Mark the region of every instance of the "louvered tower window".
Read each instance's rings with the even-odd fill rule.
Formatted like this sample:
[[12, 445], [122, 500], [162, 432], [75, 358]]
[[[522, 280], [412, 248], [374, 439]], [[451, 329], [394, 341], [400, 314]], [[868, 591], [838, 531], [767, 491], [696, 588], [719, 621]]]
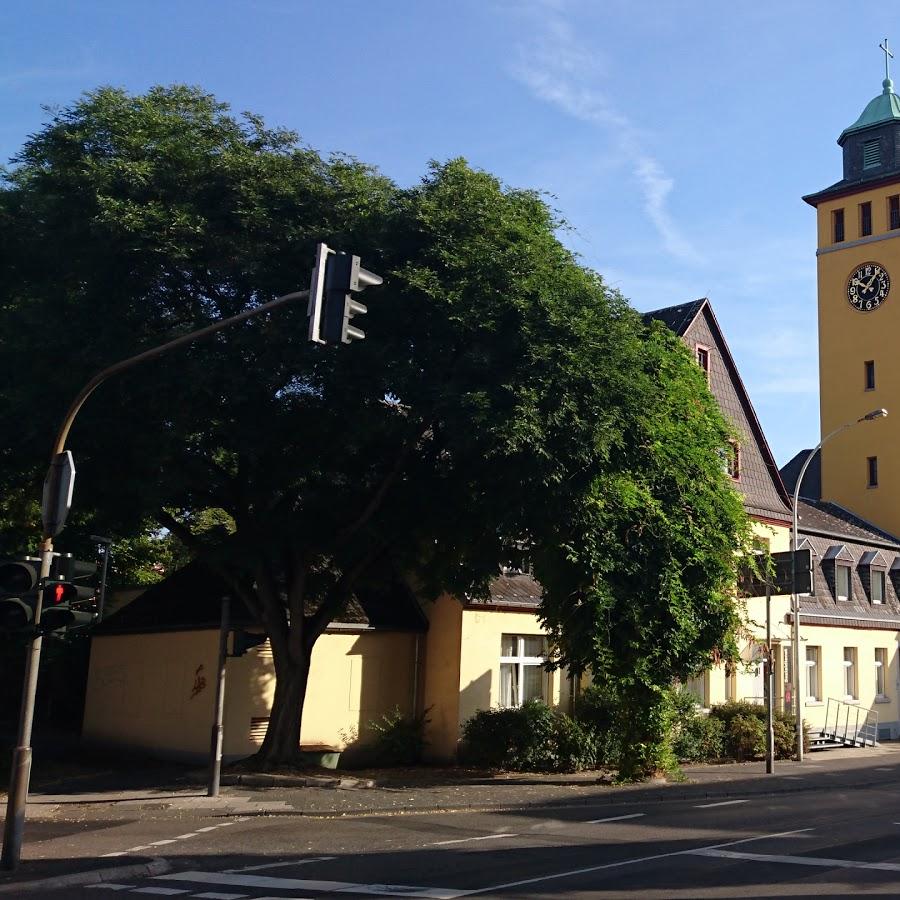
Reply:
[[863, 168], [867, 169], [879, 166], [881, 164], [880, 149], [880, 141], [876, 139], [864, 142], [863, 145]]

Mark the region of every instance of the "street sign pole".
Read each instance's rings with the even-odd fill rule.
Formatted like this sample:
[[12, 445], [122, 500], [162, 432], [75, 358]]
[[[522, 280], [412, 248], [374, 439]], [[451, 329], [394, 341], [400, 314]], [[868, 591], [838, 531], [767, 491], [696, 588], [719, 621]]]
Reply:
[[219, 794], [223, 740], [223, 723], [226, 671], [227, 640], [229, 627], [230, 609], [229, 596], [224, 596], [221, 601], [221, 616], [218, 651], [217, 668], [217, 682], [215, 700], [214, 720], [211, 733], [208, 796], [216, 798]]
[[[13, 871], [18, 865], [24, 834], [26, 804], [29, 790], [32, 756], [31, 739], [42, 644], [40, 626], [43, 591], [38, 590], [34, 616], [35, 627], [26, 660], [17, 744], [13, 756], [2, 849], [2, 868]], [[52, 537], [45, 535], [41, 548], [40, 585], [49, 576], [53, 557]]]
[[766, 587], [766, 649], [764, 669], [767, 728], [766, 751], [766, 774], [774, 774], [774, 684], [773, 661], [771, 626], [771, 584], [767, 578]]

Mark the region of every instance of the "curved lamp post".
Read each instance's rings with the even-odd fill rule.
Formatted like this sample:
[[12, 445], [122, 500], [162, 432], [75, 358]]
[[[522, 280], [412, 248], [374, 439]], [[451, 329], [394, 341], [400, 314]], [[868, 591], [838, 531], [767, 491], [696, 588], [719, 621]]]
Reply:
[[802, 762], [804, 753], [803, 746], [804, 735], [803, 730], [801, 695], [800, 658], [800, 606], [796, 580], [796, 554], [798, 547], [798, 507], [800, 487], [807, 469], [815, 455], [826, 442], [843, 431], [859, 423], [885, 417], [889, 414], [886, 409], [881, 408], [872, 411], [856, 420], [848, 422], [830, 432], [809, 452], [797, 478], [793, 495], [792, 548], [792, 599], [793, 627], [792, 631], [793, 653], [793, 686], [795, 708], [796, 744], [796, 757], [798, 762]]

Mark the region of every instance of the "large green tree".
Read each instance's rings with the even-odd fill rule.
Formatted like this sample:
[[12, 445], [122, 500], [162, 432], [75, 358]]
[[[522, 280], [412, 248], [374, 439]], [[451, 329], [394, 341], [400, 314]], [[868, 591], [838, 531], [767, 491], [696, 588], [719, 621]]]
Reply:
[[[269, 129], [254, 115], [237, 116], [201, 90], [173, 86], [135, 97], [116, 89], [100, 89], [54, 115], [26, 144], [5, 177], [0, 207], [0, 426], [18, 438], [0, 457], [0, 481], [12, 489], [5, 519], [25, 524], [54, 426], [77, 388], [98, 368], [196, 327], [305, 286], [316, 242], [357, 253], [386, 283], [368, 294], [367, 340], [335, 349], [310, 345], [301, 304], [252, 320], [108, 383], [87, 404], [69, 438], [79, 466], [76, 502], [80, 521], [136, 541], [150, 522], [169, 531], [223, 576], [271, 636], [277, 681], [271, 720], [259, 761], [273, 765], [295, 759], [312, 646], [362, 583], [403, 574], [426, 599], [444, 589], [483, 595], [511, 538], [532, 545], [546, 591], [546, 615], [562, 661], [622, 674], [609, 660], [636, 641], [669, 642], [666, 675], [681, 675], [726, 642], [735, 618], [724, 591], [745, 522], [716, 460], [727, 434], [703, 384], [676, 343], [656, 331], [648, 338], [637, 315], [593, 273], [579, 266], [555, 235], [560, 223], [538, 194], [510, 188], [459, 160], [432, 165], [420, 183], [404, 189], [349, 157], [323, 158], [286, 131]], [[632, 600], [632, 621], [606, 615]], [[568, 626], [567, 616], [591, 631], [608, 627], [602, 639]]]

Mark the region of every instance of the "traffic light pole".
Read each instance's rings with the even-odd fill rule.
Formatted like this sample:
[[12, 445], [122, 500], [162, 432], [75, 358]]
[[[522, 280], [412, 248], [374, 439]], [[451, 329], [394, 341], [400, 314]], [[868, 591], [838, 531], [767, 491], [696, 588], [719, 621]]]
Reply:
[[[13, 870], [17, 868], [21, 855], [32, 758], [31, 738], [42, 643], [42, 634], [37, 630], [32, 639], [26, 662], [17, 744], [13, 757], [4, 832], [1, 864], [4, 869]], [[65, 448], [65, 443], [76, 416], [87, 399], [99, 386], [112, 376], [151, 360], [171, 350], [211, 335], [233, 324], [272, 310], [295, 300], [309, 298], [309, 289], [287, 294], [234, 316], [190, 333], [112, 365], [94, 375], [78, 394], [67, 412], [57, 433], [51, 456], [51, 467]], [[42, 581], [50, 576], [53, 551], [52, 534], [43, 533], [40, 547], [41, 561], [40, 577]], [[41, 614], [41, 593], [39, 590], [33, 625], [39, 629]]]
[[230, 601], [228, 596], [224, 596], [221, 601], [221, 617], [218, 650], [217, 667], [217, 678], [214, 719], [211, 734], [209, 784], [208, 785], [208, 797], [215, 797], [219, 796], [223, 741], [223, 724], [227, 651], [227, 643], [230, 614]]

